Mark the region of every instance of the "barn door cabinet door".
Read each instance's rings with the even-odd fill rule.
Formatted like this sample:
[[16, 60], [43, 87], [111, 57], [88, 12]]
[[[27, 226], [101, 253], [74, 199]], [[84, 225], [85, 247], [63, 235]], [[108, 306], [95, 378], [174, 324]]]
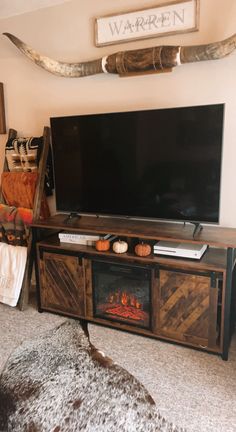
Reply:
[[157, 326], [161, 335], [177, 341], [187, 342], [196, 346], [203, 348], [216, 348], [217, 344], [217, 312], [218, 290], [214, 272], [207, 274], [195, 274], [187, 273], [177, 270], [159, 269], [159, 312], [157, 320]]
[[41, 308], [73, 316], [84, 317], [85, 312], [84, 299], [84, 280], [83, 259], [75, 255], [64, 255], [60, 253], [56, 253], [40, 249], [39, 255], [40, 257], [40, 286]]

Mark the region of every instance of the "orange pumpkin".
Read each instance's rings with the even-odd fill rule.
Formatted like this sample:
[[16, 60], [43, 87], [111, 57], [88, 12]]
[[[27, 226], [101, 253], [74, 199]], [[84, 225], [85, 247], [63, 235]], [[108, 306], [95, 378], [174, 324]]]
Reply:
[[143, 257], [141, 256], [147, 256], [151, 254], [151, 246], [148, 244], [143, 242], [138, 244], [135, 247], [135, 251], [136, 255]]
[[100, 239], [96, 241], [95, 246], [96, 250], [99, 251], [108, 251], [110, 247], [110, 241], [106, 239]]

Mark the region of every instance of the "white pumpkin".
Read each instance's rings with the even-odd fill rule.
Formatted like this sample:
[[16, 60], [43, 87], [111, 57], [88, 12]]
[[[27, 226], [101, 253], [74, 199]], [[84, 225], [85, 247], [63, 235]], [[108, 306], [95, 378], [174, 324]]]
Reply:
[[124, 253], [128, 250], [128, 246], [127, 242], [126, 242], [122, 240], [119, 240], [113, 243], [113, 250], [114, 252], [119, 254]]

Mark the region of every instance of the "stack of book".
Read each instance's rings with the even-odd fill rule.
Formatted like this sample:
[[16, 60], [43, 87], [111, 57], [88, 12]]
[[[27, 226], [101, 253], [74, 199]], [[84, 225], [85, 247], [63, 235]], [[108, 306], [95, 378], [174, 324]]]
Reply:
[[66, 243], [70, 243], [84, 245], [91, 246], [95, 246], [96, 241], [102, 238], [105, 239], [110, 239], [111, 236], [109, 234], [102, 236], [98, 235], [82, 234], [74, 233], [62, 232], [58, 234], [60, 242]]

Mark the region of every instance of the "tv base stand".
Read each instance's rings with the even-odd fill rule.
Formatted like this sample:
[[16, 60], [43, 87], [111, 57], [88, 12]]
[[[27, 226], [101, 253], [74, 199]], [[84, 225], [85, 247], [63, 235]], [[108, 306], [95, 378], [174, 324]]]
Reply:
[[[36, 273], [38, 304], [38, 310], [52, 312], [124, 330], [220, 355], [224, 360], [228, 359], [229, 346], [235, 320], [235, 267], [236, 229], [207, 226], [195, 233], [194, 242], [208, 245], [207, 250], [200, 260], [162, 256], [152, 253], [145, 257], [135, 255], [135, 244], [143, 241], [153, 246], [158, 240], [193, 243], [192, 227], [187, 225], [183, 228], [180, 224], [112, 218], [83, 216], [79, 219], [73, 218], [70, 224], [65, 223], [65, 215], [56, 215], [46, 220], [33, 222], [32, 229], [34, 249], [37, 254]], [[109, 251], [97, 251], [94, 246], [64, 243], [60, 243], [58, 236], [59, 231], [97, 235], [111, 234], [127, 240], [129, 247], [128, 252], [121, 254], [114, 253], [111, 246]]]
[[64, 223], [67, 223], [72, 221], [76, 219], [80, 219], [81, 217], [81, 215], [75, 212], [70, 213], [64, 220]]
[[[196, 222], [189, 222], [189, 223], [194, 225], [193, 236], [192, 234], [193, 240], [197, 234], [203, 229], [203, 227], [200, 223]], [[186, 226], [186, 222], [184, 222], [184, 226]]]

